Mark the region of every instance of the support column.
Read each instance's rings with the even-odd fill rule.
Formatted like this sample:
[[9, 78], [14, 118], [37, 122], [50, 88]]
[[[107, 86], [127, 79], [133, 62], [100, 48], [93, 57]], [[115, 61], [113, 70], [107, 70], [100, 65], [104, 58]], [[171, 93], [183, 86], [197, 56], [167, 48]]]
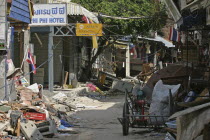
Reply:
[[129, 44], [126, 50], [126, 76], [128, 76], [129, 78], [130, 74], [130, 53]]
[[52, 92], [53, 92], [54, 78], [54, 72], [53, 57], [53, 33], [54, 27], [50, 27], [50, 31], [48, 41], [48, 81], [49, 91]]
[[[25, 30], [24, 33], [24, 48], [23, 46], [24, 50], [23, 48], [23, 54], [27, 54], [29, 47], [30, 33], [30, 31], [29, 30]], [[23, 68], [24, 74], [27, 74], [25, 77], [26, 79], [29, 83], [30, 86], [30, 74], [28, 74], [30, 71], [29, 65], [28, 62], [27, 62], [24, 60], [21, 61], [25, 61], [23, 63]], [[24, 55], [23, 58], [24, 59]]]

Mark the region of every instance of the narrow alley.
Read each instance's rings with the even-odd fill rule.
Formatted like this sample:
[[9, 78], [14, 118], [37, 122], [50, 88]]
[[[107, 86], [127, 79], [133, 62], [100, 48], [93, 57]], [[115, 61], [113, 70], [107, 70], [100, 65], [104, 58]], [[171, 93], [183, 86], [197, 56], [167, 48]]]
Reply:
[[210, 0], [0, 0], [0, 140], [210, 140], [210, 6]]
[[165, 136], [165, 133], [155, 132], [150, 129], [147, 128], [143, 129], [138, 128], [136, 129], [130, 129], [130, 134], [127, 136], [123, 136], [122, 131], [122, 126], [119, 122], [117, 118], [122, 116], [122, 112], [123, 104], [125, 99], [124, 95], [118, 95], [116, 96], [108, 97], [99, 101], [99, 103], [96, 99], [96, 101], [97, 102], [89, 104], [93, 107], [97, 107], [91, 109], [89, 108], [76, 112], [71, 115], [71, 117], [74, 121], [73, 122], [75, 125], [74, 130], [79, 133], [77, 134], [72, 134], [69, 136], [65, 136], [59, 135], [58, 139], [57, 137], [52, 140], [62, 139], [60, 140], [138, 140], [136, 139], [143, 140], [163, 140]]

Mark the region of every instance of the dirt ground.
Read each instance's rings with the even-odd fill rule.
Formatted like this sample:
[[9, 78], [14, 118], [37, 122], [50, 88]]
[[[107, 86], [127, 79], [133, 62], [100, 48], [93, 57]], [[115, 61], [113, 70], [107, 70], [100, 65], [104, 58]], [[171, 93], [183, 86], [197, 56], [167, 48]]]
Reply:
[[99, 101], [94, 99], [92, 103], [86, 103], [90, 106], [84, 110], [78, 111], [70, 115], [73, 120], [73, 124], [75, 125], [73, 129], [78, 132], [80, 133], [78, 134], [71, 134], [67, 136], [65, 135], [59, 135], [59, 137], [52, 139], [73, 140], [138, 140], [164, 140], [165, 133], [163, 133], [155, 132], [149, 129], [143, 129], [139, 128], [135, 129], [130, 129], [129, 131], [129, 135], [127, 136], [123, 136], [122, 133], [122, 127], [117, 118], [122, 116], [122, 109], [124, 101], [124, 96], [120, 95], [116, 96], [110, 97], [108, 97]]

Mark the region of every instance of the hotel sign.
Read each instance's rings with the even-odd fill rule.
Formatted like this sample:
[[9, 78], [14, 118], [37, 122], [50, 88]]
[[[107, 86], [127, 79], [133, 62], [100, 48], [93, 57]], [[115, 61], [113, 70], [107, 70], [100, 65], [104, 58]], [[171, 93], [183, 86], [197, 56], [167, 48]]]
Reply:
[[66, 4], [36, 4], [33, 6], [34, 10], [34, 15], [31, 22], [30, 26], [63, 26], [67, 25], [67, 8]]

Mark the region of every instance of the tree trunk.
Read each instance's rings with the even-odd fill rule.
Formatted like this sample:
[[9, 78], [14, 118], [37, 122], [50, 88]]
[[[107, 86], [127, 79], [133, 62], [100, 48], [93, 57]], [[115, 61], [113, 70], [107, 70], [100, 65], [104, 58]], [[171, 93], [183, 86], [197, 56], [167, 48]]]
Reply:
[[99, 47], [96, 53], [91, 59], [89, 62], [87, 67], [82, 71], [82, 75], [87, 78], [85, 79], [87, 80], [82, 80], [85, 81], [90, 80], [90, 79], [92, 76], [92, 66], [93, 64], [101, 53], [107, 48], [113, 44], [117, 41], [118, 37], [117, 37], [111, 42], [110, 42], [106, 45], [105, 46], [107, 39], [103, 39], [101, 42], [101, 45], [99, 45], [103, 47]]

